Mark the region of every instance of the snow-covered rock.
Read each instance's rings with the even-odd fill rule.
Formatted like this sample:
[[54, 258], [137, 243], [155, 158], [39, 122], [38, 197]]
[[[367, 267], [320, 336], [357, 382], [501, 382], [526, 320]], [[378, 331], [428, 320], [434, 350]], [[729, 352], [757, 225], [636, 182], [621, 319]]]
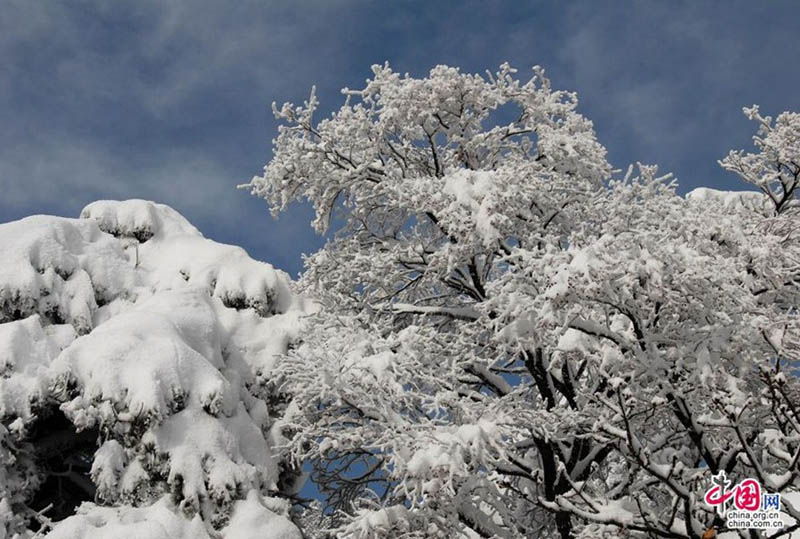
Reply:
[[[210, 241], [174, 209], [147, 201], [98, 201], [83, 209], [80, 220], [38, 215], [0, 226], [0, 410], [0, 507], [0, 537], [20, 533], [23, 537], [59, 518], [47, 537], [230, 537], [300, 538], [299, 532], [287, 518], [288, 504], [263, 503], [262, 495], [276, 496], [283, 464], [273, 438], [281, 411], [270, 404], [269, 374], [276, 357], [296, 338], [306, 306], [290, 292], [288, 275], [248, 256], [243, 249]], [[63, 483], [81, 494], [64, 505]]]

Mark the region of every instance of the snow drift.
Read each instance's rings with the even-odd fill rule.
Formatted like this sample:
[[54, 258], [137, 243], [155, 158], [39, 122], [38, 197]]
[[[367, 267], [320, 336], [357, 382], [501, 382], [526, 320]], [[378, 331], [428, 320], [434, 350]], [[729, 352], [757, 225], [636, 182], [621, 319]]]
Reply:
[[0, 225], [0, 522], [0, 537], [46, 533], [48, 537], [238, 537], [300, 538], [300, 533], [288, 519], [288, 502], [280, 498], [279, 484], [286, 470], [276, 446], [280, 443], [280, 411], [270, 403], [269, 374], [275, 358], [294, 340], [305, 308], [301, 299], [291, 294], [287, 275], [249, 257], [243, 249], [210, 241], [172, 208], [146, 201], [98, 201], [84, 208], [79, 220], [40, 215]]

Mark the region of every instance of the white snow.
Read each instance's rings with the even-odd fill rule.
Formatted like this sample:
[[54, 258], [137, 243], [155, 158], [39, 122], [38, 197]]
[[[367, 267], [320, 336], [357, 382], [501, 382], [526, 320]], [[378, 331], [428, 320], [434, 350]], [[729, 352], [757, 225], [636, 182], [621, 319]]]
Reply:
[[0, 265], [0, 322], [6, 322], [38, 313], [53, 323], [69, 322], [82, 334], [92, 329], [92, 313], [97, 307], [97, 299], [104, 300], [108, 295], [119, 296], [123, 291], [134, 287], [133, 275], [121, 242], [103, 232], [92, 222], [43, 216], [34, 216], [0, 226], [0, 243], [3, 261]]
[[697, 202], [711, 202], [719, 204], [726, 208], [730, 209], [741, 208], [759, 211], [767, 211], [771, 206], [770, 200], [763, 193], [755, 191], [729, 191], [713, 189], [713, 188], [700, 187], [692, 190], [685, 195], [685, 199]]
[[458, 205], [468, 210], [471, 220], [484, 243], [488, 245], [500, 238], [500, 234], [493, 220], [497, 213], [495, 207], [498, 203], [495, 192], [499, 189], [497, 185], [497, 180], [494, 173], [487, 171], [459, 170], [445, 178], [443, 192], [453, 197], [454, 203], [451, 207], [451, 213], [458, 214]]
[[[191, 519], [182, 518], [166, 496], [151, 506], [142, 508], [124, 507], [103, 507], [90, 503], [82, 505], [77, 514], [60, 523], [53, 532], [46, 535], [47, 539], [212, 539], [198, 515]], [[250, 535], [254, 539], [258, 535]]]
[[31, 396], [40, 402], [47, 393], [47, 381], [48, 359], [56, 356], [74, 337], [74, 332], [71, 326], [57, 325], [42, 328], [40, 315], [34, 315], [22, 320], [0, 324], [0, 372], [10, 375], [0, 377], [0, 417], [8, 417], [15, 416], [25, 422], [32, 419]]
[[[233, 507], [226, 537], [300, 538], [292, 522], [259, 501], [258, 493], [275, 492], [279, 469], [269, 433], [273, 421], [261, 395], [276, 357], [295, 339], [306, 309], [302, 300], [289, 293], [289, 276], [265, 263], [252, 260], [243, 249], [210, 241], [174, 209], [147, 201], [98, 201], [83, 209], [80, 220], [39, 215], [0, 226], [0, 382], [0, 442], [8, 435], [24, 439], [25, 431], [36, 419], [36, 407], [47, 401], [56, 403], [78, 430], [98, 426], [108, 437], [98, 450], [90, 473], [102, 500], [117, 507], [84, 504], [77, 514], [59, 523], [48, 538], [99, 537], [209, 537], [217, 535], [208, 522]], [[171, 493], [180, 499], [180, 510], [165, 498], [142, 497], [142, 484], [152, 493]], [[0, 462], [0, 478], [14, 478], [14, 463]], [[15, 486], [0, 486], [0, 502], [7, 504]], [[155, 471], [167, 480], [159, 486]]]
[[301, 533], [291, 521], [278, 513], [286, 511], [285, 507], [275, 507], [283, 505], [278, 500], [262, 497], [252, 490], [245, 500], [237, 501], [235, 505], [234, 515], [230, 522], [222, 531], [222, 536], [226, 539], [257, 539], [266, 536], [267, 530], [269, 539], [302, 539]]

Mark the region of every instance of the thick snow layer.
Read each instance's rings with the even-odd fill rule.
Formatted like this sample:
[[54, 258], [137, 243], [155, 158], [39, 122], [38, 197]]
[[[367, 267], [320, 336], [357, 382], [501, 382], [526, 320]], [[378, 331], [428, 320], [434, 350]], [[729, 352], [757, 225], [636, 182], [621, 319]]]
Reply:
[[754, 191], [726, 191], [702, 187], [692, 190], [686, 194], [686, 199], [697, 202], [711, 202], [719, 204], [728, 209], [745, 208], [761, 212], [769, 210], [772, 204], [763, 193]]
[[286, 511], [280, 507], [286, 503], [278, 500], [263, 498], [252, 490], [245, 500], [237, 501], [235, 507], [234, 516], [226, 527], [222, 530], [222, 534], [225, 539], [254, 539], [265, 536], [266, 530], [270, 539], [303, 539], [300, 531], [286, 518], [278, 514]]
[[92, 329], [92, 316], [99, 304], [113, 297], [121, 296], [123, 291], [135, 288], [134, 272], [127, 258], [123, 244], [110, 235], [102, 233], [94, 222], [43, 216], [34, 216], [18, 221], [0, 225], [0, 245], [3, 256], [0, 266], [0, 323], [24, 318], [37, 313], [51, 323], [70, 323], [82, 334]]
[[[181, 517], [177, 508], [169, 501], [168, 496], [147, 507], [137, 508], [129, 506], [113, 507], [103, 507], [88, 503], [83, 505], [76, 515], [62, 522], [54, 531], [46, 536], [50, 539], [214, 539], [198, 516], [191, 519]], [[279, 514], [287, 512], [286, 503], [270, 498], [263, 498], [252, 490], [245, 499], [235, 502], [233, 516], [228, 524], [218, 534], [225, 539], [303, 539], [299, 529], [287, 518]]]
[[126, 201], [97, 201], [86, 206], [80, 214], [80, 218], [96, 221], [100, 229], [116, 237], [134, 238], [141, 242], [145, 242], [153, 236], [161, 239], [178, 236], [202, 236], [200, 232], [175, 210], [165, 205], [141, 200], [128, 200]]
[[75, 336], [73, 327], [65, 325], [53, 325], [42, 327], [40, 315], [34, 315], [22, 320], [0, 324], [0, 373], [4, 374], [0, 379], [0, 418], [14, 417], [25, 422], [31, 421], [33, 412], [31, 406], [37, 402], [41, 402], [47, 393], [49, 359], [55, 357]]
[[214, 242], [205, 238], [179, 214], [167, 206], [136, 200], [120, 202], [100, 201], [88, 205], [81, 213], [82, 218], [95, 221], [100, 229], [121, 238], [131, 251], [134, 265], [150, 275], [149, 285], [155, 290], [172, 288], [181, 284], [179, 280], [203, 288], [227, 305], [238, 308], [251, 307], [263, 315], [287, 311], [290, 297], [287, 286], [288, 280], [285, 274], [277, 271], [267, 264], [251, 259], [243, 249]]
[[[300, 538], [298, 531], [283, 515], [287, 508], [263, 503], [258, 493], [276, 492], [279, 472], [278, 457], [269, 433], [277, 417], [266, 405], [268, 375], [276, 358], [296, 337], [305, 308], [301, 300], [290, 293], [288, 276], [266, 264], [251, 259], [243, 249], [210, 241], [177, 212], [166, 206], [140, 200], [95, 202], [84, 209], [79, 220], [39, 215], [0, 226], [0, 430], [0, 451], [24, 443], [41, 407], [58, 407], [77, 430], [96, 429], [102, 434], [90, 472], [100, 500], [110, 507], [84, 503], [77, 514], [58, 523], [48, 537], [216, 537], [220, 532], [211, 525], [228, 524], [230, 537]], [[19, 516], [29, 509], [22, 504], [34, 486], [28, 469], [20, 471], [13, 459], [0, 459], [0, 500]], [[20, 520], [0, 517], [0, 536], [20, 531]]]
[[65, 520], [46, 536], [50, 539], [125, 539], [129, 538], [166, 539], [211, 539], [201, 519], [197, 516], [190, 520], [179, 516], [166, 496], [151, 506], [142, 508], [124, 507], [104, 507], [86, 503], [79, 509], [78, 514]]

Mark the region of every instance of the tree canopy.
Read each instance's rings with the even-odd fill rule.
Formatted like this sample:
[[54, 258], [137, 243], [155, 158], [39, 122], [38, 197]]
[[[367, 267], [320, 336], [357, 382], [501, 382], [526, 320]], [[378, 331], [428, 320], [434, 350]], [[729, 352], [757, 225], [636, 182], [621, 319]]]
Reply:
[[[720, 470], [735, 478], [755, 477], [768, 492], [787, 493], [798, 488], [798, 386], [794, 370], [798, 352], [798, 239], [792, 211], [799, 155], [796, 115], [783, 113], [775, 124], [747, 108], [760, 125], [755, 154], [733, 153], [720, 163], [756, 185], [764, 192], [735, 199], [707, 189], [679, 198], [674, 181], [639, 163], [622, 174], [612, 169], [589, 121], [577, 112], [576, 94], [554, 89], [540, 67], [524, 82], [508, 64], [482, 78], [440, 65], [423, 78], [399, 75], [383, 64], [361, 90], [344, 89], [345, 103], [327, 119], [314, 120], [318, 104], [314, 91], [303, 105], [272, 106], [282, 124], [263, 175], [248, 185], [278, 213], [295, 200], [308, 200], [316, 209], [315, 229], [334, 235], [323, 249], [308, 257], [299, 288], [322, 305], [302, 339], [277, 366], [275, 382], [290, 400], [286, 416], [292, 430], [291, 452], [296, 462], [314, 462], [312, 477], [327, 496], [326, 531], [345, 537], [701, 537], [711, 529], [724, 531], [724, 522], [702, 497]], [[800, 512], [784, 495], [783, 511], [797, 520]]]

